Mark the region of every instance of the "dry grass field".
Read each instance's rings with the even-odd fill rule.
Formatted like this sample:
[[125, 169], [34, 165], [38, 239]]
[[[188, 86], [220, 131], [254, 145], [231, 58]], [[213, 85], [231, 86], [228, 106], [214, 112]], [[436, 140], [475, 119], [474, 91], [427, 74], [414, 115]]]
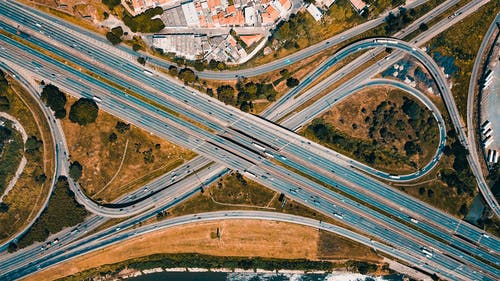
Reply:
[[[324, 259], [333, 260], [347, 260], [380, 261], [379, 257], [370, 249], [334, 235], [321, 233], [316, 229], [287, 223], [255, 220], [241, 220], [235, 221], [222, 221], [186, 225], [158, 231], [111, 246], [58, 265], [26, 278], [25, 280], [51, 280], [59, 278], [102, 265], [115, 263], [126, 260], [149, 255], [163, 253], [198, 253], [217, 256], [240, 256], [291, 259], [306, 258], [312, 260]], [[220, 240], [213, 235], [219, 227], [221, 235]], [[320, 247], [329, 247], [325, 250], [321, 250]]]
[[[105, 112], [100, 110], [96, 122], [85, 126], [80, 126], [66, 118], [62, 123], [70, 153], [70, 159], [81, 163], [83, 167], [83, 175], [79, 182], [89, 195], [107, 202], [111, 201], [160, 175], [169, 171], [195, 156], [194, 153], [134, 126], [130, 124], [130, 129], [121, 134], [115, 127], [117, 122], [121, 120]], [[115, 142], [110, 141], [110, 136], [113, 132], [117, 137]], [[67, 111], [75, 99], [68, 98]]]

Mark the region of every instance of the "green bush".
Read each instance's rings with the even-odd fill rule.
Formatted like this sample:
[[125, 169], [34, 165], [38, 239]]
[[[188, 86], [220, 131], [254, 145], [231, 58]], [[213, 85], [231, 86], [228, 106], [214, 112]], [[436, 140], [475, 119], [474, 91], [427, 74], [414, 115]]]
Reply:
[[95, 122], [98, 115], [98, 107], [96, 103], [91, 99], [81, 98], [72, 105], [70, 110], [69, 119], [73, 122], [83, 126]]

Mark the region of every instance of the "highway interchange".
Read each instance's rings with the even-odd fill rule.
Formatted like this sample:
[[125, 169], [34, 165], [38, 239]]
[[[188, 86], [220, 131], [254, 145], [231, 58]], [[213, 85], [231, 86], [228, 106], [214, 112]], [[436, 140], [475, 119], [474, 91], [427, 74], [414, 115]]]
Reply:
[[[32, 36], [29, 40], [83, 68], [99, 74], [163, 106], [174, 110], [179, 114], [206, 126], [209, 130], [202, 130], [184, 120], [145, 103], [133, 96], [124, 93], [55, 60], [44, 56], [3, 36], [5, 52], [3, 59], [26, 69], [33, 69], [33, 61], [43, 66], [38, 76], [52, 82], [73, 95], [91, 97], [98, 94], [103, 100], [100, 107], [137, 125], [177, 143], [191, 148], [212, 161], [221, 162], [232, 169], [246, 171], [250, 177], [255, 176], [255, 180], [329, 215], [342, 213], [342, 220], [391, 244], [414, 255], [425, 256], [420, 252], [423, 244], [454, 257], [445, 256], [431, 261], [438, 263], [439, 273], [452, 279], [452, 274], [468, 279], [484, 274], [484, 278], [494, 280], [499, 274], [496, 268], [485, 264], [466, 253], [454, 248], [463, 249], [498, 264], [499, 243], [496, 238], [486, 237], [479, 229], [444, 214], [352, 169], [345, 158], [336, 157], [336, 153], [306, 140], [265, 120], [239, 112], [203, 95], [176, 83], [163, 76], [148, 77], [143, 74], [143, 68], [109, 52], [97, 53], [93, 51], [91, 60], [103, 61], [105, 65], [128, 69], [128, 75], [143, 85], [152, 85], [143, 90], [134, 82], [122, 77], [111, 67], [95, 66], [84, 60], [64, 54], [62, 50], [36, 39]], [[297, 169], [353, 197], [409, 223], [411, 218], [418, 217], [420, 222], [410, 227], [375, 211], [351, 199], [276, 165], [276, 161]], [[48, 32], [51, 38], [67, 45], [72, 44], [57, 27], [52, 28], [47, 20], [43, 24], [44, 32]], [[15, 14], [12, 9], [11, 20], [27, 20], [22, 25], [38, 32], [36, 25], [41, 19], [32, 20], [28, 14]], [[255, 139], [240, 132], [247, 132], [258, 137], [261, 143], [274, 158], [268, 160], [251, 146]], [[451, 247], [413, 229], [419, 228], [455, 245]], [[88, 51], [97, 49], [92, 43], [78, 37], [77, 44]], [[479, 248], [453, 235], [454, 232], [476, 242]], [[476, 268], [460, 267], [456, 260], [467, 263]], [[192, 137], [180, 139], [178, 134], [187, 133]], [[442, 75], [439, 70], [434, 73], [438, 79]], [[304, 165], [304, 159], [309, 159], [311, 163]], [[443, 85], [448, 89], [446, 81], [442, 80]], [[408, 210], [397, 210], [403, 206]]]

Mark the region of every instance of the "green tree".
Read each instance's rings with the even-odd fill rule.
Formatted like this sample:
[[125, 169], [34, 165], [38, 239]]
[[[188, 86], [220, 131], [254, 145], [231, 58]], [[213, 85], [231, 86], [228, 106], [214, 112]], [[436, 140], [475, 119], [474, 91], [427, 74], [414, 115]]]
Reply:
[[121, 1], [119, 0], [102, 0], [102, 3], [107, 6], [110, 10], [114, 9], [115, 7], [121, 4]]
[[183, 68], [179, 73], [178, 75], [180, 79], [184, 81], [186, 83], [192, 83], [196, 81], [196, 76], [194, 72], [191, 69], [187, 68]]
[[57, 87], [51, 84], [47, 84], [43, 89], [41, 95], [41, 100], [50, 108], [55, 112], [55, 118], [61, 119], [66, 116], [66, 112], [65, 107], [67, 100], [65, 94], [59, 91]]
[[7, 97], [5, 96], [0, 96], [0, 111], [5, 111], [9, 110], [10, 106], [10, 103]]
[[112, 32], [107, 32], [106, 34], [106, 38], [114, 45], [116, 45], [122, 42], [121, 38]]
[[12, 242], [10, 244], [9, 242], [8, 249], [8, 253], [12, 253], [16, 251], [17, 251], [18, 247], [16, 243]]
[[81, 178], [82, 174], [83, 168], [79, 162], [77, 161], [75, 161], [71, 163], [69, 169], [69, 174], [72, 179], [76, 181], [77, 181]]
[[142, 64], [140, 65], [145, 65], [146, 61], [144, 57], [138, 57], [137, 59], [138, 63]]
[[169, 74], [175, 77], [176, 76], [178, 75], [178, 70], [176, 66], [172, 65], [170, 65], [168, 69], [169, 70]]
[[424, 23], [421, 23], [419, 26], [419, 30], [422, 31], [424, 31], [428, 30], [428, 26]]
[[124, 34], [123, 30], [121, 26], [118, 26], [113, 28], [112, 27], [111, 32], [114, 34], [119, 37], [120, 37]]
[[118, 137], [116, 134], [116, 133], [113, 132], [109, 135], [108, 140], [109, 138], [109, 142], [113, 143], [117, 141]]
[[132, 47], [132, 49], [136, 52], [142, 49], [142, 46], [136, 43], [134, 43]]
[[96, 103], [91, 99], [81, 98], [72, 105], [70, 110], [69, 119], [73, 122], [83, 126], [95, 122], [98, 115], [98, 107]]
[[292, 88], [297, 86], [298, 84], [299, 86], [300, 81], [297, 79], [293, 77], [291, 77], [287, 79], [286, 82], [287, 87]]
[[26, 151], [28, 155], [32, 154], [36, 152], [39, 152], [41, 147], [43, 146], [43, 142], [40, 140], [38, 140], [35, 136], [31, 136], [26, 140], [25, 147], [25, 151]]
[[4, 203], [5, 202], [0, 202], [0, 213], [6, 213], [9, 209], [9, 208], [8, 204]]
[[235, 91], [233, 87], [229, 85], [222, 85], [217, 88], [217, 97], [218, 99], [226, 104], [233, 105], [235, 104], [235, 94], [234, 96]]
[[119, 121], [118, 120], [115, 126], [115, 129], [120, 133], [125, 133], [125, 132], [130, 130], [130, 124]]
[[36, 182], [40, 184], [44, 183], [46, 181], [47, 177], [44, 173], [41, 174], [34, 177], [35, 181]]

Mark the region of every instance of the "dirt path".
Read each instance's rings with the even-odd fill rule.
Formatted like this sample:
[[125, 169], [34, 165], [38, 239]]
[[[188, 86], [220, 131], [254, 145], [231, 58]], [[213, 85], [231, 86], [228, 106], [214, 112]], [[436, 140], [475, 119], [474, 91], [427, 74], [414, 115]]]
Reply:
[[114, 175], [106, 185], [94, 195], [94, 197], [97, 196], [109, 186], [118, 175], [121, 170], [122, 167], [126, 156], [129, 142], [129, 139], [127, 139], [122, 157], [120, 164], [115, 174]]
[[[0, 197], [0, 202], [2, 202], [4, 197], [7, 196], [10, 191], [15, 185], [19, 177], [22, 173], [24, 169], [27, 162], [26, 158], [23, 156], [18, 167], [14, 176], [9, 183], [3, 194]], [[15, 117], [4, 112], [0, 112], [0, 116], [13, 122], [13, 128], [20, 132], [22, 136], [23, 142], [25, 144], [28, 137], [26, 132], [24, 128], [20, 123]]]

